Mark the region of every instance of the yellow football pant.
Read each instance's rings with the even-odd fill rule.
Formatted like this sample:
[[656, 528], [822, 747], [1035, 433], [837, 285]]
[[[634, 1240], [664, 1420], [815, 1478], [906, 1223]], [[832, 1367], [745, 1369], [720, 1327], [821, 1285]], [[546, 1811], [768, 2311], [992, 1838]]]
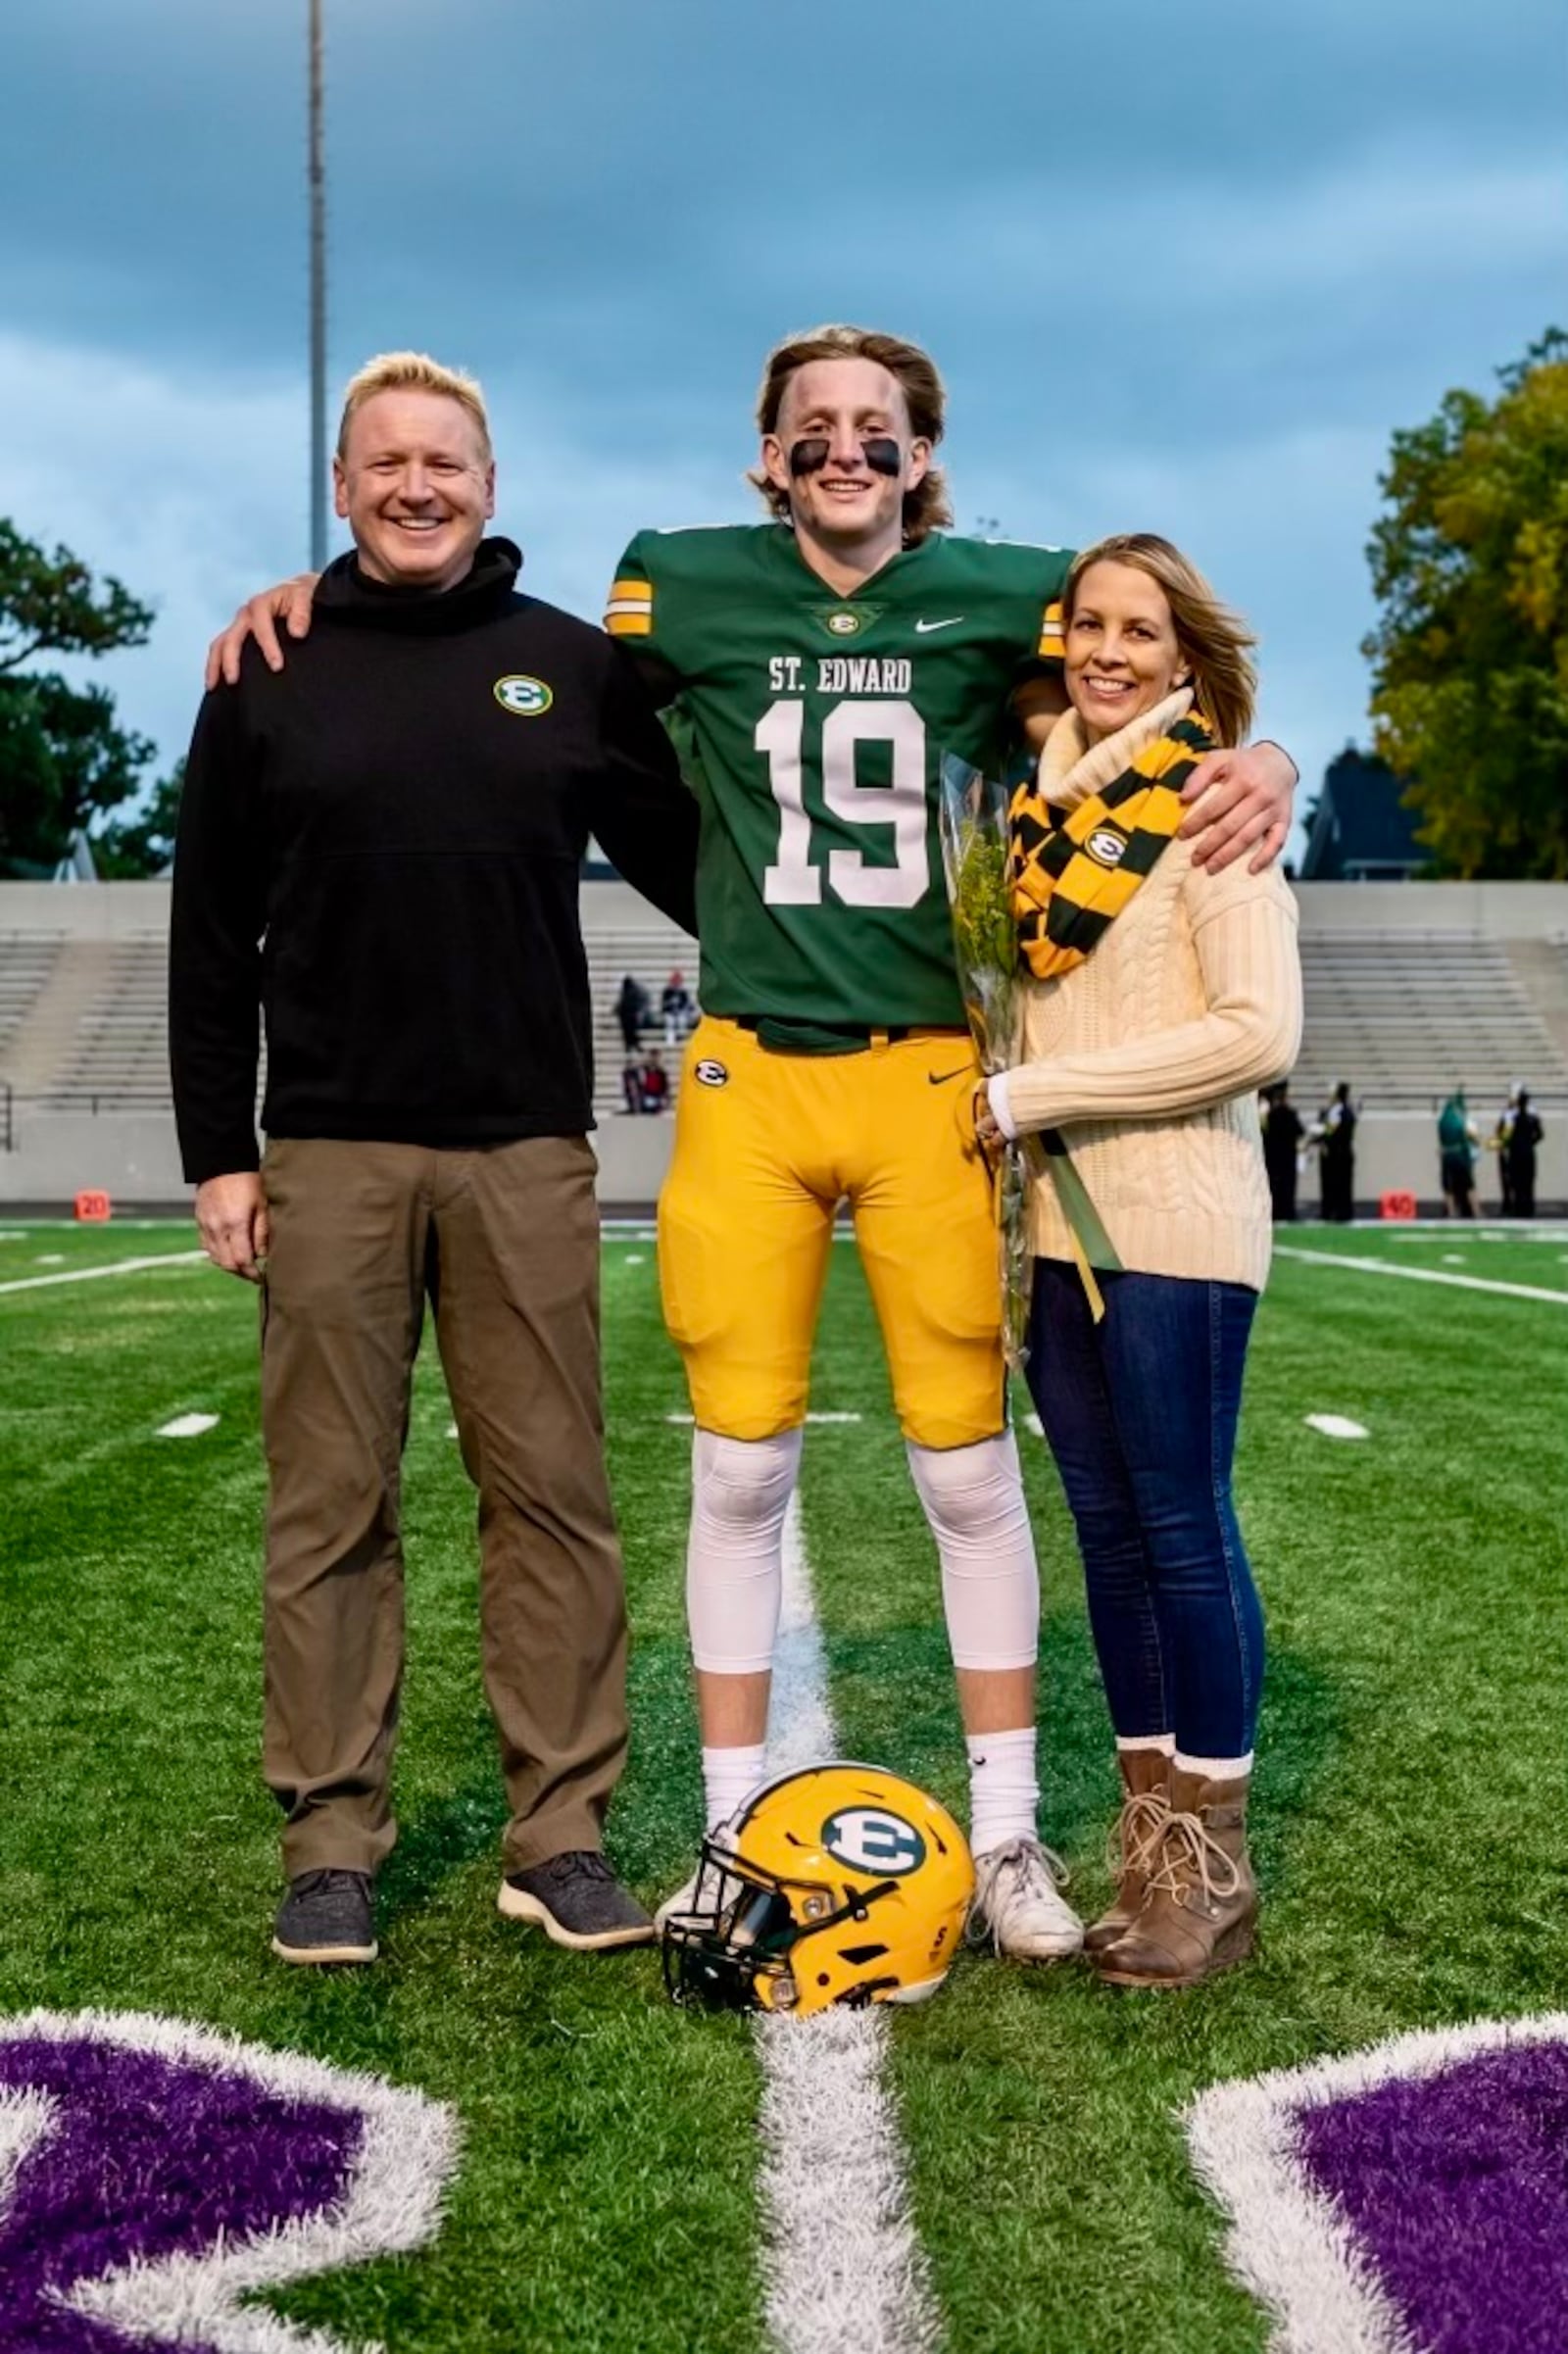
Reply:
[[774, 1054], [733, 1022], [705, 1017], [687, 1045], [672, 1164], [659, 1208], [660, 1270], [666, 1323], [684, 1357], [697, 1425], [726, 1437], [757, 1441], [802, 1423], [807, 1410], [810, 1354], [839, 1202], [848, 1200], [890, 1367], [897, 1413], [906, 1437], [926, 1447], [957, 1448], [1001, 1432], [1004, 1422], [996, 1239], [989, 1178], [973, 1135], [974, 1055], [963, 1033], [925, 1030], [841, 1057]]

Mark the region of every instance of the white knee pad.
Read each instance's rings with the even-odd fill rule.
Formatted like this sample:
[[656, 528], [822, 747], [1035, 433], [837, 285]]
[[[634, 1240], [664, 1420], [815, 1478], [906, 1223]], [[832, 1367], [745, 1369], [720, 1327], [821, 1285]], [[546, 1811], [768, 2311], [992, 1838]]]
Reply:
[[945, 1612], [954, 1663], [961, 1668], [998, 1671], [1033, 1665], [1038, 1650], [1039, 1590], [1037, 1562], [1013, 1435], [1008, 1432], [960, 1448], [935, 1450], [906, 1442], [908, 1464], [940, 1555]]
[[782, 1528], [798, 1476], [803, 1435], [799, 1428], [760, 1441], [737, 1441], [698, 1428], [693, 1444], [693, 1502], [687, 1556], [687, 1609], [693, 1659], [700, 1670], [740, 1675], [770, 1670], [782, 1602]]

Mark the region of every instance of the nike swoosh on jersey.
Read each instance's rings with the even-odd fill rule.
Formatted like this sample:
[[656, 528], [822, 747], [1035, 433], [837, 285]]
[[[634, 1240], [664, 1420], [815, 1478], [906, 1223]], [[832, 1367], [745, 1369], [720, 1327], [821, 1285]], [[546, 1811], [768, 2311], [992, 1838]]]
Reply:
[[972, 1061], [955, 1070], [944, 1074], [927, 1073], [928, 1083], [934, 1085], [949, 1084], [952, 1080], [967, 1075], [972, 1075], [975, 1067]]
[[956, 625], [966, 616], [958, 615], [932, 621], [917, 617], [914, 623], [915, 634], [927, 634]]

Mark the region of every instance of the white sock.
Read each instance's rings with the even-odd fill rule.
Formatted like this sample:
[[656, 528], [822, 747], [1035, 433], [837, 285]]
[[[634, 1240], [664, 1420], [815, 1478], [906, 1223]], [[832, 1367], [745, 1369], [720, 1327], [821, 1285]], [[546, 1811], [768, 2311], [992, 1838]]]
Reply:
[[1226, 1782], [1245, 1779], [1250, 1775], [1253, 1762], [1252, 1751], [1241, 1757], [1219, 1758], [1198, 1757], [1173, 1749], [1173, 1762], [1177, 1770], [1205, 1780]]
[[766, 1777], [766, 1743], [703, 1748], [701, 1753], [705, 1797], [705, 1831], [708, 1836], [734, 1815]]
[[970, 1844], [977, 1856], [1017, 1839], [1037, 1838], [1036, 1818], [1039, 1794], [1036, 1773], [1036, 1730], [1032, 1727], [965, 1737], [970, 1773]]

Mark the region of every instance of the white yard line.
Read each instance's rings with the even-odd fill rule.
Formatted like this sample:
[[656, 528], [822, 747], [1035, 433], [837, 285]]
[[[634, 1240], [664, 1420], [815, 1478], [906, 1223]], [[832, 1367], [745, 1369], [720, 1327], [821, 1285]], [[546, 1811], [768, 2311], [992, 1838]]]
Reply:
[[1568, 1291], [1557, 1291], [1375, 1259], [1276, 1244], [1274, 1256], [1400, 1278], [1568, 1306]]
[[191, 1412], [174, 1418], [159, 1428], [156, 1434], [162, 1438], [187, 1438], [199, 1436], [218, 1426], [220, 1418], [217, 1413]]
[[0, 1294], [21, 1292], [62, 1284], [75, 1283], [166, 1266], [187, 1264], [206, 1259], [207, 1254], [203, 1250], [176, 1252], [169, 1252], [52, 1274], [0, 1282]]
[[[941, 2321], [909, 2212], [895, 2107], [882, 2080], [887, 2034], [886, 2014], [875, 2008], [858, 2012], [832, 2010], [801, 2020], [759, 2019], [756, 2035], [765, 2080], [760, 2117], [763, 2150], [760, 2183], [764, 2242], [763, 2268], [768, 2332], [780, 2354], [927, 2354], [942, 2342]], [[796, 1497], [785, 1524], [783, 1602], [768, 1735], [769, 1773], [788, 1772], [838, 1755], [838, 1742]]]

